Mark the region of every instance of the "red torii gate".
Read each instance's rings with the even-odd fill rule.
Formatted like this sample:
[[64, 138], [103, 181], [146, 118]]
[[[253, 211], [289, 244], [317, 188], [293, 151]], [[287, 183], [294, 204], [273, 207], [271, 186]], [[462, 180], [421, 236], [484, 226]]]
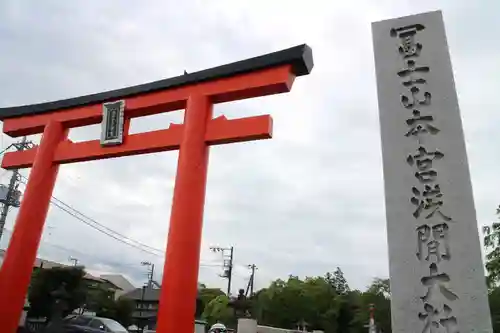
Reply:
[[[312, 50], [305, 44], [288, 49], [225, 65], [168, 79], [112, 91], [52, 102], [16, 107], [0, 108], [0, 118], [3, 122], [3, 132], [12, 137], [43, 133], [40, 145], [32, 149], [5, 154], [1, 166], [6, 169], [32, 168], [11, 239], [0, 272], [0, 326], [3, 333], [15, 333], [18, 325], [52, 194], [60, 164], [70, 163], [166, 151], [179, 149], [178, 165], [174, 191], [157, 326], [157, 333], [193, 332], [207, 171], [209, 146], [262, 139], [269, 139], [272, 135], [272, 118], [268, 115], [228, 120], [224, 116], [212, 119], [212, 104], [281, 93], [289, 92], [295, 77], [309, 74], [313, 67]], [[128, 134], [131, 119], [185, 108], [184, 124], [171, 126], [167, 129], [135, 134]], [[69, 129], [103, 123], [103, 137], [99, 140], [74, 143], [67, 138]]]

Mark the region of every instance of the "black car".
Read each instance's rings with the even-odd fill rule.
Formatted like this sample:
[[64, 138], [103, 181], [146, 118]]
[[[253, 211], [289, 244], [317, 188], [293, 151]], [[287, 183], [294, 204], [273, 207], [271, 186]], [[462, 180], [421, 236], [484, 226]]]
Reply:
[[64, 333], [100, 333], [104, 332], [113, 333], [128, 333], [128, 331], [120, 324], [114, 320], [106, 318], [95, 317], [80, 315], [72, 315], [67, 317], [63, 320], [64, 324]]

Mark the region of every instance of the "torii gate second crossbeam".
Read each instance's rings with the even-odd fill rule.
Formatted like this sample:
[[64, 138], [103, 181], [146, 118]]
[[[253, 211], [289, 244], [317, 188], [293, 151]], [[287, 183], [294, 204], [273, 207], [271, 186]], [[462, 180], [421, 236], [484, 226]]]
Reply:
[[[246, 141], [272, 138], [272, 118], [268, 115], [229, 120], [224, 117], [212, 118], [213, 104], [286, 92], [290, 90], [295, 77], [309, 74], [313, 67], [312, 50], [304, 44], [292, 48], [226, 65], [147, 84], [65, 100], [17, 107], [0, 108], [0, 118], [3, 122], [3, 132], [12, 137], [43, 133], [40, 145], [32, 149], [5, 154], [1, 167], [8, 169], [32, 168], [11, 239], [0, 272], [0, 321], [3, 333], [14, 333], [17, 329], [52, 194], [60, 164], [167, 151], [179, 149], [178, 165], [174, 191], [157, 326], [157, 333], [193, 332], [208, 160], [209, 146]], [[180, 109], [185, 109], [184, 123], [161, 130], [129, 135], [130, 119]], [[69, 129], [102, 123], [102, 139], [75, 143], [67, 138]]]

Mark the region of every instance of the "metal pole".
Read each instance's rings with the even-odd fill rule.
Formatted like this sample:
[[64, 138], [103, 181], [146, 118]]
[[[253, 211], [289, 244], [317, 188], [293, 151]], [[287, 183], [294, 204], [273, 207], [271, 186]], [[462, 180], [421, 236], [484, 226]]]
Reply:
[[144, 323], [143, 312], [142, 310], [144, 306], [145, 293], [147, 286], [143, 286], [142, 289], [141, 298], [140, 323], [140, 328], [143, 333], [144, 331]]
[[[245, 293], [246, 298], [247, 297], [250, 296], [250, 298], [253, 294], [254, 286], [254, 281], [255, 271], [257, 268], [255, 264], [249, 264], [247, 267], [251, 269], [251, 275], [249, 279]], [[250, 294], [248, 294], [248, 293], [250, 289]]]
[[[15, 191], [16, 184], [18, 180], [19, 174], [19, 169], [14, 169], [12, 175], [10, 179], [8, 191], [6, 201], [3, 205], [2, 210], [0, 216], [0, 240], [2, 238], [7, 217], [10, 206], [12, 206], [13, 195]], [[21, 141], [19, 146], [13, 145], [20, 151], [24, 150], [26, 147], [26, 141], [27, 139], [25, 135]]]
[[254, 292], [254, 287], [255, 271], [256, 267], [255, 264], [252, 264], [251, 268], [252, 270], [251, 278], [250, 291], [250, 296], [251, 298]]
[[233, 258], [234, 248], [235, 247], [231, 246], [230, 251], [230, 258], [228, 272], [228, 282], [227, 295], [230, 296], [231, 290], [232, 275], [233, 263]]
[[151, 266], [150, 278], [149, 282], [150, 286], [150, 288], [152, 287], [152, 283], [154, 278], [154, 270], [155, 266], [153, 263]]

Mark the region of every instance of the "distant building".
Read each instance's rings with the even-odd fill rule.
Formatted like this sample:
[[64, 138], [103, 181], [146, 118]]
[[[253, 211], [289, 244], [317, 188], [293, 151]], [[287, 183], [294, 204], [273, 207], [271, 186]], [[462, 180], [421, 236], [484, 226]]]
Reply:
[[[161, 289], [159, 288], [157, 284], [153, 283], [141, 288], [137, 288], [120, 296], [132, 300], [135, 308], [132, 317], [135, 324], [139, 327], [154, 327], [156, 323]], [[202, 303], [200, 298], [197, 298], [196, 303], [196, 314], [193, 314], [194, 317], [200, 315], [202, 310]]]
[[146, 327], [144, 326], [152, 327], [156, 322], [157, 317], [160, 294], [160, 289], [154, 288], [151, 284], [150, 286], [145, 286], [141, 288], [137, 288], [129, 292], [122, 295], [122, 297], [132, 300], [134, 304], [134, 311], [132, 315], [133, 322], [139, 327]]
[[120, 288], [121, 289], [116, 291], [115, 296], [116, 299], [127, 293], [128, 293], [136, 289], [136, 287], [129, 282], [130, 281], [123, 276], [124, 275], [118, 274], [102, 274], [104, 275], [100, 275], [100, 278], [110, 282], [114, 284], [116, 286]]

